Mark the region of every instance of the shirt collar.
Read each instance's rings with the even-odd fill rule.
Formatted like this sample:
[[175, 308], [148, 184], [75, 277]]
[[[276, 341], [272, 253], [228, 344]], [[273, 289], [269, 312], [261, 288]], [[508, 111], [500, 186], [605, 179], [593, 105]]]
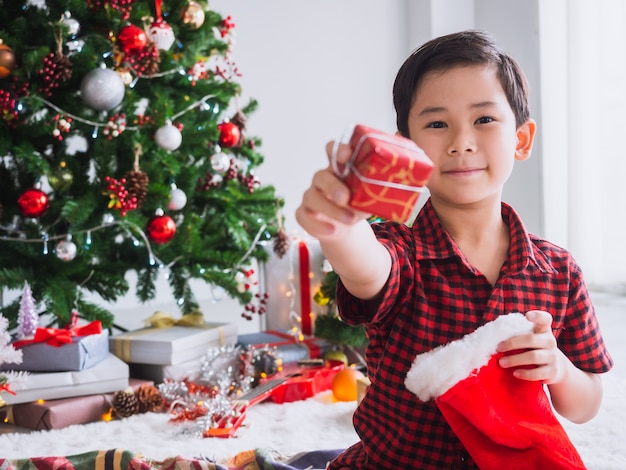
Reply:
[[[433, 208], [431, 200], [429, 198], [413, 222], [412, 228], [416, 242], [416, 250], [415, 254], [417, 259], [445, 259], [453, 257], [465, 258], [457, 245], [443, 227]], [[531, 238], [525, 227], [521, 218], [511, 206], [502, 201], [502, 219], [508, 224], [510, 233], [510, 248], [504, 268], [509, 274], [515, 274], [532, 265], [543, 272], [554, 272], [555, 269], [543, 253], [532, 243]]]

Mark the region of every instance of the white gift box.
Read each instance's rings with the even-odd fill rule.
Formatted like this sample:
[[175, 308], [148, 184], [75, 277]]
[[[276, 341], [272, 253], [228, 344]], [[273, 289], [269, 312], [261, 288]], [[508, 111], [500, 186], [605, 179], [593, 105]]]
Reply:
[[149, 327], [113, 336], [109, 338], [109, 347], [111, 352], [126, 362], [131, 363], [166, 365], [177, 364], [200, 357], [212, 347], [235, 344], [237, 339], [237, 325], [228, 323], [206, 323], [204, 327], [175, 326], [160, 328]]
[[47, 400], [74, 397], [104, 393], [109, 393], [128, 388], [129, 384], [129, 366], [111, 353], [107, 358], [90, 368], [78, 371], [29, 373], [23, 386], [19, 389], [14, 390], [17, 394], [3, 393], [2, 397], [8, 405], [31, 402], [39, 400]]

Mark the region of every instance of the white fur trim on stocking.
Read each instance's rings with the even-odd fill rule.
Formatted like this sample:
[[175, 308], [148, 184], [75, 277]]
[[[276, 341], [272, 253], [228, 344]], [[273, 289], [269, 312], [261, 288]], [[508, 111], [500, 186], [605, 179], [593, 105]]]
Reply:
[[433, 349], [416, 357], [406, 377], [405, 384], [408, 390], [417, 395], [420, 400], [427, 401], [443, 394], [458, 382], [469, 376], [472, 372], [486, 365], [493, 354], [497, 352], [497, 344], [514, 336], [533, 332], [533, 324], [520, 313], [511, 313], [500, 317], [478, 328], [473, 332], [460, 339]]

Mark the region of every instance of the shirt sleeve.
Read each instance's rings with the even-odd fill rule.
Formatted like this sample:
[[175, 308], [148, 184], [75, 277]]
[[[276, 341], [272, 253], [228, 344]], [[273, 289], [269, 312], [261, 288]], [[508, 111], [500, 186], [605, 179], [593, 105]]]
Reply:
[[597, 316], [580, 268], [572, 259], [570, 285], [570, 299], [567, 314], [562, 329], [557, 337], [559, 347], [574, 364], [582, 370], [594, 373], [603, 373], [609, 371], [613, 365], [613, 361], [606, 347], [600, 328]]
[[406, 226], [393, 223], [378, 223], [372, 225], [378, 240], [389, 251], [391, 258], [391, 270], [387, 282], [377, 297], [373, 299], [365, 300], [357, 298], [350, 293], [339, 279], [336, 294], [336, 300], [340, 316], [346, 323], [354, 325], [384, 321], [394, 310], [394, 305], [406, 301], [405, 297], [412, 291], [412, 287], [414, 267], [409, 261], [413, 252], [411, 231]]

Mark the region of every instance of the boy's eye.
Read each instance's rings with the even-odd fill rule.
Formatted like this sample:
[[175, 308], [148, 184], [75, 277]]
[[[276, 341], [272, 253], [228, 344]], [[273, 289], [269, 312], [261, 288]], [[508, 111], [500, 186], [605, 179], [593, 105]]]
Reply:
[[430, 128], [443, 128], [447, 127], [445, 123], [441, 121], [435, 121], [430, 123], [425, 127]]
[[492, 117], [488, 116], [483, 116], [476, 120], [476, 123], [479, 124], [483, 124], [493, 122], [494, 120]]

